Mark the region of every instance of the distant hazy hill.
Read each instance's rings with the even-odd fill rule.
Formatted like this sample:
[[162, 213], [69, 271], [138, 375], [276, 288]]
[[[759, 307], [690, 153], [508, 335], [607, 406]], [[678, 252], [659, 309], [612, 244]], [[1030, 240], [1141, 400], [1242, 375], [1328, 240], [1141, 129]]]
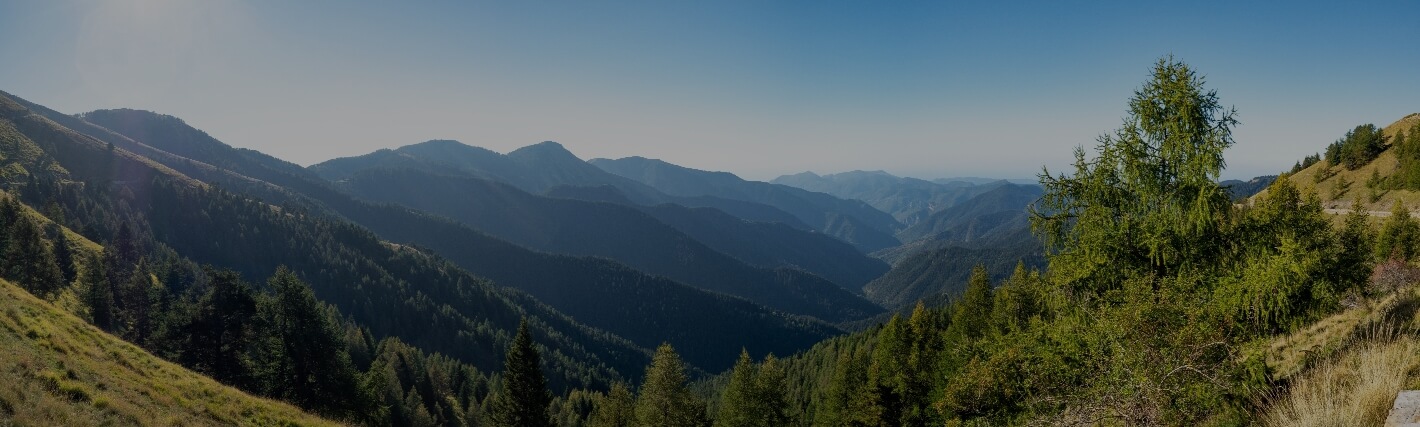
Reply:
[[973, 268], [979, 265], [986, 267], [994, 280], [1000, 280], [1008, 276], [1019, 262], [1025, 262], [1028, 266], [1039, 267], [1043, 265], [1043, 257], [1039, 252], [1023, 253], [1009, 249], [984, 248], [971, 249], [954, 246], [948, 246], [913, 253], [895, 264], [890, 272], [865, 286], [864, 290], [869, 299], [890, 308], [899, 308], [909, 306], [920, 300], [948, 301], [957, 298], [965, 288]]
[[1000, 240], [1007, 239], [1029, 227], [1027, 207], [1042, 196], [1041, 187], [1002, 183], [965, 201], [936, 212], [914, 225], [897, 234], [900, 239], [907, 242], [923, 239], [937, 240], [960, 244], [970, 244], [974, 246], [988, 246], [1001, 244]]
[[[805, 273], [758, 268], [713, 249], [636, 208], [614, 204], [535, 196], [509, 186], [488, 180], [430, 174], [410, 169], [371, 169], [351, 176], [338, 184], [355, 195], [368, 200], [398, 204], [449, 217], [499, 237], [543, 251], [579, 255], [601, 256], [624, 262], [630, 266], [708, 290], [744, 297], [772, 308], [838, 322], [875, 314], [878, 309], [836, 284]], [[818, 243], [842, 246], [833, 259], [813, 260], [818, 264], [861, 265], [872, 270], [844, 277], [860, 281], [864, 276], [882, 272], [882, 264], [858, 253], [842, 242], [811, 242], [803, 231], [784, 230], [792, 240], [780, 243], [807, 246]], [[726, 232], [738, 234], [740, 240], [756, 238], [743, 221], [736, 220]], [[860, 287], [865, 281], [842, 283], [851, 290]]]
[[[772, 268], [783, 267], [794, 267], [814, 273], [856, 292], [865, 284], [887, 271], [888, 265], [876, 259], [866, 256], [843, 241], [818, 233], [810, 232], [778, 222], [747, 221], [714, 208], [689, 207], [670, 203], [653, 206], [632, 206], [714, 249], [756, 266]], [[553, 197], [616, 203], [617, 199], [625, 199], [613, 187], [580, 187], [562, 186], [551, 190], [545, 195]]]
[[[143, 111], [125, 110], [117, 112], [91, 113], [83, 115], [124, 133], [112, 133], [107, 137], [123, 145], [139, 144], [186, 149], [199, 159], [182, 158], [174, 163], [180, 166], [196, 161], [223, 164], [225, 169], [261, 179], [293, 194], [279, 194], [280, 199], [300, 198], [370, 228], [384, 239], [429, 248], [474, 274], [529, 293], [580, 322], [611, 331], [642, 346], [653, 347], [663, 341], [672, 342], [690, 362], [707, 369], [720, 369], [733, 362], [733, 350], [746, 346], [753, 353], [789, 354], [837, 331], [775, 313], [763, 307], [652, 276], [606, 260], [555, 255], [531, 251], [451, 222], [398, 207], [361, 202], [335, 189], [305, 168], [248, 150], [235, 149], [171, 117]], [[144, 142], [131, 141], [122, 134], [143, 135]], [[524, 194], [519, 190], [502, 186], [511, 193]], [[704, 322], [705, 317], [715, 318], [716, 322]]]
[[1279, 177], [1276, 175], [1267, 175], [1252, 178], [1246, 181], [1238, 180], [1225, 180], [1218, 183], [1228, 190], [1234, 200], [1245, 200], [1267, 188], [1273, 182]]
[[784, 185], [744, 180], [730, 173], [704, 171], [682, 167], [659, 160], [636, 157], [618, 159], [593, 159], [588, 162], [611, 173], [638, 181], [670, 195], [687, 197], [706, 196], [754, 202], [772, 206], [789, 213], [816, 229], [849, 242], [867, 252], [894, 246], [900, 243], [891, 235], [902, 226], [891, 216], [860, 201], [842, 199], [823, 193], [818, 193]]
[[153, 425], [338, 425], [305, 413], [290, 405], [252, 396], [164, 360], [106, 333], [5, 281], [0, 280], [0, 385], [0, 424], [24, 426]]
[[935, 182], [912, 178], [897, 177], [882, 171], [854, 171], [820, 176], [811, 172], [781, 176], [770, 182], [829, 194], [840, 198], [863, 201], [877, 209], [891, 214], [904, 225], [912, 226], [925, 219], [933, 213], [956, 205], [1000, 185], [1007, 184], [1004, 180], [989, 181], [981, 183], [962, 181]]

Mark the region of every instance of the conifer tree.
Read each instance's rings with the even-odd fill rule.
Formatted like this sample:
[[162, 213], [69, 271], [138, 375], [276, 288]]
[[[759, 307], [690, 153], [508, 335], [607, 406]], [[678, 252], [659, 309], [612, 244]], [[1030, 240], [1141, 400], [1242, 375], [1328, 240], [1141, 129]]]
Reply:
[[1405, 261], [1415, 257], [1417, 242], [1420, 242], [1420, 226], [1411, 217], [1410, 212], [1400, 200], [1396, 200], [1392, 208], [1390, 217], [1386, 220], [1377, 236], [1375, 247], [1375, 259], [1383, 259], [1395, 258]]
[[56, 223], [51, 223], [49, 235], [52, 244], [55, 261], [62, 273], [63, 283], [67, 284], [71, 283], [76, 279], [77, 273], [75, 266], [74, 253], [71, 247], [71, 243], [60, 226]]
[[758, 376], [757, 368], [753, 363], [746, 349], [743, 349], [730, 374], [730, 379], [722, 395], [721, 405], [713, 424], [718, 427], [736, 427], [760, 425], [756, 421], [765, 417], [762, 412], [765, 408], [756, 400], [758, 393], [756, 381]]
[[779, 360], [770, 353], [759, 366], [755, 380], [755, 388], [754, 400], [758, 408], [757, 426], [782, 426], [789, 425], [793, 420], [789, 408], [790, 402], [787, 394], [788, 384], [787, 373]]
[[627, 386], [619, 382], [614, 384], [609, 392], [605, 395], [597, 398], [594, 408], [587, 421], [587, 427], [628, 427], [634, 425], [636, 421], [636, 405], [635, 398]]
[[638, 425], [649, 427], [698, 427], [708, 424], [705, 413], [705, 405], [688, 388], [684, 364], [669, 343], [663, 343], [658, 348], [646, 373], [638, 398], [635, 412]]
[[268, 393], [327, 416], [350, 417], [365, 409], [373, 398], [364, 393], [343, 342], [338, 324], [315, 297], [309, 286], [283, 266], [267, 281], [274, 294], [266, 310], [271, 329], [267, 335], [269, 340], [263, 355], [267, 377], [264, 385]]
[[58, 290], [63, 284], [63, 275], [50, 249], [45, 246], [45, 241], [39, 228], [33, 220], [20, 214], [9, 227], [7, 246], [0, 253], [4, 257], [7, 268], [5, 276], [34, 294], [43, 296]]
[[256, 300], [250, 287], [241, 281], [239, 275], [232, 271], [217, 271], [209, 268], [207, 274], [211, 279], [210, 287], [197, 303], [194, 311], [185, 328], [187, 344], [180, 351], [179, 359], [184, 365], [208, 374], [224, 384], [247, 386], [249, 368], [245, 355], [252, 343], [252, 321], [256, 314]]
[[869, 385], [868, 364], [869, 355], [845, 350], [839, 353], [828, 387], [821, 396], [813, 425], [865, 427], [880, 425], [883, 409]]
[[526, 319], [523, 319], [512, 344], [507, 353], [501, 390], [497, 398], [492, 416], [495, 425], [513, 427], [524, 426], [529, 427], [552, 426], [548, 410], [551, 399], [546, 380], [540, 369], [540, 357], [532, 340]]
[[989, 275], [984, 266], [979, 265], [974, 267], [966, 289], [961, 299], [955, 306], [955, 310], [950, 328], [958, 334], [969, 339], [977, 339], [990, 332], [991, 321], [994, 299]]
[[1129, 113], [1120, 129], [1098, 138], [1097, 156], [1087, 157], [1084, 148], [1075, 149], [1075, 174], [1054, 176], [1047, 170], [1040, 174], [1044, 195], [1031, 209], [1033, 229], [1046, 240], [1051, 276], [1069, 292], [1085, 297], [1104, 296], [1130, 282], [1131, 278], [1148, 278], [1150, 287], [1188, 286], [1182, 282], [1170, 284], [1168, 278], [1209, 271], [1228, 260], [1223, 255], [1226, 218], [1232, 207], [1228, 193], [1216, 183], [1225, 163], [1222, 152], [1233, 144], [1232, 129], [1237, 123], [1234, 110], [1224, 108], [1215, 91], [1205, 91], [1202, 80], [1191, 67], [1172, 58], [1162, 58], [1154, 65], [1152, 76], [1129, 101]]
[[83, 285], [83, 294], [82, 298], [85, 304], [89, 309], [91, 321], [96, 326], [106, 331], [114, 332], [113, 293], [104, 269], [104, 264], [101, 257], [97, 254], [92, 256], [85, 262], [85, 266], [81, 281]]

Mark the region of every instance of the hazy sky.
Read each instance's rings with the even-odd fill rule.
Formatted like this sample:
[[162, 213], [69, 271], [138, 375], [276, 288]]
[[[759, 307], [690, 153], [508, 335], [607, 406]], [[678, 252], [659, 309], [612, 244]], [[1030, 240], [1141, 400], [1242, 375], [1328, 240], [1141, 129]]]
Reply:
[[545, 140], [556, 140], [583, 158], [642, 156], [759, 179], [806, 170], [827, 173], [866, 168], [928, 178], [947, 176], [1031, 177], [1045, 164], [1057, 170], [1068, 164], [1071, 149], [1119, 126], [1128, 98], [1157, 58], [1171, 53], [1201, 71], [1224, 102], [1237, 107], [1241, 120], [1225, 179], [1275, 173], [1362, 123], [1387, 124], [1420, 108], [1420, 2], [1166, 2], [744, 1], [411, 2], [160, 0], [138, 1], [0, 0], [0, 89], [67, 113], [128, 106], [174, 115], [234, 146], [252, 148], [304, 165], [434, 139], [454, 139], [502, 152]]

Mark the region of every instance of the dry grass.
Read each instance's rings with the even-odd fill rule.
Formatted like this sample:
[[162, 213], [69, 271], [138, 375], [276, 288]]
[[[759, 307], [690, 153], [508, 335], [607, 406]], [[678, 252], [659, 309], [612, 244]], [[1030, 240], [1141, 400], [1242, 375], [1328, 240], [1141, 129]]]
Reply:
[[0, 426], [77, 426], [102, 425], [179, 426], [225, 425], [335, 425], [286, 404], [251, 396], [156, 357], [137, 347], [105, 333], [75, 317], [5, 281], [0, 281]]
[[1379, 337], [1362, 340], [1354, 344], [1332, 361], [1324, 363], [1301, 375], [1285, 393], [1276, 397], [1262, 417], [1263, 424], [1269, 426], [1338, 426], [1381, 425], [1385, 418], [1397, 393], [1410, 383], [1413, 374], [1420, 365], [1420, 341], [1410, 335], [1394, 339]]

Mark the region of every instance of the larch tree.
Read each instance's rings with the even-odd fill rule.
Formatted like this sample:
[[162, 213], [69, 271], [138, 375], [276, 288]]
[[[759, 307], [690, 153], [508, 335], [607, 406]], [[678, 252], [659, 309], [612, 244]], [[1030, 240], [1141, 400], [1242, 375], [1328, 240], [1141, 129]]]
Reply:
[[704, 403], [691, 392], [687, 385], [685, 366], [670, 344], [664, 342], [658, 348], [646, 373], [638, 398], [635, 412], [638, 425], [650, 427], [700, 427], [708, 424], [706, 417]]

